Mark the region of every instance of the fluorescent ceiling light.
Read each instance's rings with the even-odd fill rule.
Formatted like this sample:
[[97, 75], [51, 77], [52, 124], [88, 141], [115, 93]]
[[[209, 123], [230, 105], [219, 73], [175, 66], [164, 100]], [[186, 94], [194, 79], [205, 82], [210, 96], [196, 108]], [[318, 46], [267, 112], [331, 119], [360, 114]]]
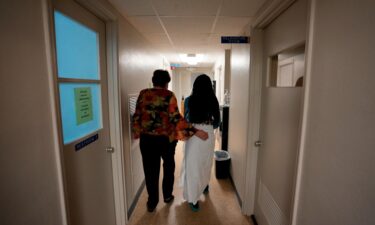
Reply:
[[180, 57], [183, 62], [185, 62], [190, 65], [196, 65], [200, 62], [202, 61], [203, 57], [203, 55], [201, 54], [195, 54], [189, 53], [191, 54], [180, 54]]

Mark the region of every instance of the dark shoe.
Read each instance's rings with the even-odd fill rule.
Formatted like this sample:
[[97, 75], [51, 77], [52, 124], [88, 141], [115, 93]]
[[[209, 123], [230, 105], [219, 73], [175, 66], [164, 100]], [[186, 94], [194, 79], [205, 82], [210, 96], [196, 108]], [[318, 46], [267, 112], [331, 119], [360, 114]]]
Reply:
[[209, 192], [209, 186], [207, 185], [203, 192], [203, 194], [208, 194]]
[[189, 203], [189, 205], [192, 211], [194, 212], [198, 212], [200, 208], [199, 207], [198, 201], [195, 205], [193, 203]]
[[149, 212], [153, 212], [155, 210], [156, 206], [157, 205], [151, 205], [147, 203], [147, 211]]
[[172, 194], [171, 196], [164, 199], [165, 204], [166, 203], [169, 203], [173, 201], [174, 200], [174, 196]]

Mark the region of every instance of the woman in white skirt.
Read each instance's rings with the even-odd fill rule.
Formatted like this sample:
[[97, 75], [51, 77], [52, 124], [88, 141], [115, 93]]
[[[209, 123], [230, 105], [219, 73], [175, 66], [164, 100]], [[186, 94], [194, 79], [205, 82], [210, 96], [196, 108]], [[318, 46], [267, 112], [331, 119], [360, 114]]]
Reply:
[[203, 74], [196, 78], [193, 85], [192, 94], [185, 99], [185, 118], [188, 122], [193, 123], [193, 126], [208, 133], [209, 137], [208, 139], [204, 141], [193, 136], [185, 142], [184, 155], [181, 172], [181, 179], [183, 186], [183, 196], [185, 200], [189, 202], [190, 208], [195, 212], [199, 210], [199, 206], [198, 201], [202, 193], [208, 194], [208, 186], [210, 178], [212, 165], [215, 141], [214, 130], [219, 126], [220, 118], [219, 104], [214, 92], [211, 80], [207, 75]]

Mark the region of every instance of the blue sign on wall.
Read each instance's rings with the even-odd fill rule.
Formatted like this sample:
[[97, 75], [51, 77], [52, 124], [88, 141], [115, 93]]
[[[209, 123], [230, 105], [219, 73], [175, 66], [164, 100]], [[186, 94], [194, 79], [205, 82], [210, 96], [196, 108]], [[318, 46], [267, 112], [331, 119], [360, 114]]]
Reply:
[[221, 43], [224, 44], [236, 44], [249, 43], [249, 37], [245, 36], [222, 36], [221, 39]]

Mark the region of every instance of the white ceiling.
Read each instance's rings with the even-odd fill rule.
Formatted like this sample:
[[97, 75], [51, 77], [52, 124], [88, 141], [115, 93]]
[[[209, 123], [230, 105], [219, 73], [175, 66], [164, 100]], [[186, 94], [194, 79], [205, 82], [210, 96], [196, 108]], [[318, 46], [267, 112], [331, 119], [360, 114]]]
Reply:
[[267, 0], [109, 0], [136, 29], [146, 37], [167, 59], [171, 63], [177, 63], [186, 66], [180, 59], [179, 54], [190, 53], [203, 54], [203, 62], [197, 65], [201, 67], [210, 66], [216, 61], [218, 54], [223, 54], [224, 50], [231, 47], [227, 44], [221, 44], [220, 36], [234, 36], [243, 35], [245, 29], [254, 19], [256, 13]]

